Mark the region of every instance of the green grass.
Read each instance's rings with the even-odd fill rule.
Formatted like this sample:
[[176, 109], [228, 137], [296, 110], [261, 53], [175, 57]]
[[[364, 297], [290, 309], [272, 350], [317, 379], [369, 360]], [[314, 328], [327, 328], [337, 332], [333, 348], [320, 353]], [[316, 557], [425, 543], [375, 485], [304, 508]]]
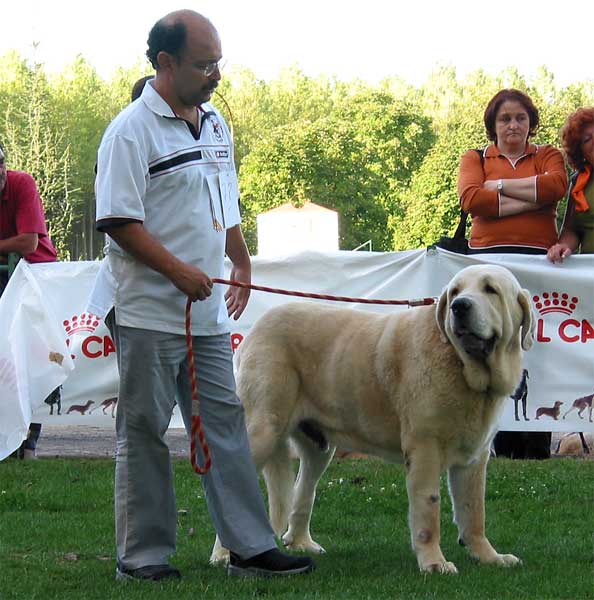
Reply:
[[458, 566], [459, 576], [420, 575], [410, 546], [407, 522], [407, 501], [402, 468], [374, 460], [334, 461], [320, 484], [312, 524], [313, 537], [326, 548], [327, 554], [317, 557], [318, 569], [311, 575], [278, 580], [238, 580], [227, 578], [224, 569], [207, 566], [214, 534], [207, 513], [200, 484], [187, 461], [175, 462], [179, 517], [178, 551], [172, 562], [184, 573], [182, 581], [159, 584], [115, 581], [113, 526], [113, 460], [50, 459], [24, 462], [10, 459], [0, 463], [0, 599], [69, 598], [268, 598], [407, 599], [579, 600], [594, 599], [594, 461], [561, 459], [538, 462], [494, 460], [489, 464], [487, 498], [487, 535], [498, 550], [522, 557], [523, 566], [507, 569], [476, 565], [456, 543], [457, 535], [451, 520], [451, 508], [444, 485], [442, 509], [442, 548], [446, 557]]

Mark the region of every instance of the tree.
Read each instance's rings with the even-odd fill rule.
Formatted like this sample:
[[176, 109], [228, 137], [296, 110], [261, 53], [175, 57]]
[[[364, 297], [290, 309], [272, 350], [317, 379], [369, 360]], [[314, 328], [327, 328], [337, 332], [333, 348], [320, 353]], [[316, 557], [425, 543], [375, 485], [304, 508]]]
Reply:
[[[430, 245], [443, 235], [452, 234], [458, 222], [460, 209], [457, 194], [457, 179], [460, 156], [469, 149], [483, 147], [489, 143], [484, 129], [483, 114], [488, 101], [498, 90], [508, 87], [515, 87], [529, 93], [540, 112], [540, 126], [534, 139], [535, 143], [559, 145], [559, 130], [566, 117], [580, 105], [592, 105], [592, 85], [587, 83], [560, 91], [555, 85], [553, 75], [542, 66], [533, 82], [527, 82], [515, 68], [507, 69], [496, 77], [490, 77], [480, 70], [470, 74], [464, 82], [458, 82], [452, 70], [441, 71], [438, 77], [429, 80], [428, 87], [422, 89], [423, 104], [428, 111], [436, 111], [437, 116], [434, 121], [438, 139], [420, 167], [415, 171], [409, 186], [400, 199], [403, 211], [392, 216], [390, 224], [394, 234], [394, 248], [399, 249], [416, 248]], [[447, 89], [456, 91], [447, 95], [447, 111], [440, 103], [440, 90]], [[437, 91], [431, 87], [437, 84]]]
[[131, 88], [134, 81], [141, 76], [140, 71], [134, 69], [118, 72], [111, 83], [102, 80], [92, 66], [82, 57], [78, 55], [51, 83], [53, 108], [50, 115], [53, 130], [62, 132], [62, 150], [70, 148], [71, 178], [77, 191], [74, 198], [75, 208], [73, 219], [74, 234], [71, 251], [74, 258], [94, 257], [99, 254], [104, 243], [103, 238], [95, 229], [95, 206], [94, 189], [95, 167], [100, 140], [106, 128], [115, 115], [130, 101]]
[[340, 248], [351, 249], [370, 239], [377, 250], [391, 250], [390, 216], [397, 208], [397, 190], [406, 183], [432, 140], [428, 120], [408, 107], [395, 104], [392, 96], [385, 92], [363, 93], [359, 90], [337, 99], [330, 115], [312, 120], [301, 120], [275, 129], [264, 139], [254, 144], [253, 149], [244, 159], [240, 173], [240, 182], [245, 220], [246, 237], [252, 251], [256, 246], [255, 215], [287, 202], [298, 206], [307, 199], [339, 212], [340, 218]]
[[3, 134], [8, 157], [12, 169], [29, 172], [36, 181], [44, 206], [50, 236], [61, 260], [69, 260], [72, 236], [73, 210], [72, 196], [75, 191], [71, 184], [71, 164], [69, 146], [63, 147], [63, 136], [53, 131], [49, 124], [47, 83], [40, 70], [33, 70], [33, 78], [27, 78], [28, 88], [28, 105], [22, 106], [7, 104], [3, 116]]

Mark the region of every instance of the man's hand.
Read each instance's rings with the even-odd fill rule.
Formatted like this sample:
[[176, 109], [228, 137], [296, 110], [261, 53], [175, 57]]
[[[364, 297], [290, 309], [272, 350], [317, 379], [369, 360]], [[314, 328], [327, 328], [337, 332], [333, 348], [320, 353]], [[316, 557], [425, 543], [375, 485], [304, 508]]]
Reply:
[[[235, 286], [229, 286], [225, 296], [226, 303], [229, 317], [238, 320], [244, 311], [249, 299], [251, 290], [248, 288], [243, 288]], [[245, 283], [251, 283], [251, 269], [244, 269], [234, 266], [231, 271], [230, 278], [232, 280], [239, 281]]]
[[202, 301], [209, 297], [212, 293], [213, 282], [205, 273], [196, 267], [185, 263], [181, 263], [176, 270], [171, 280], [176, 287], [194, 302], [198, 300]]

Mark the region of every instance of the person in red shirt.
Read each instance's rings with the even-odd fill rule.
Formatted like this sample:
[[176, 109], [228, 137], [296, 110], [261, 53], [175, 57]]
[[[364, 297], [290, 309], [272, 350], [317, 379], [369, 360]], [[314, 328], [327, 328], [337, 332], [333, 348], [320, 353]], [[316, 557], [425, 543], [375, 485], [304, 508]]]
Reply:
[[[7, 170], [4, 149], [0, 142], [0, 262], [6, 263], [10, 252], [23, 256], [30, 263], [57, 261], [57, 254], [48, 234], [44, 211], [35, 180], [27, 173]], [[37, 443], [41, 429], [41, 423], [31, 423], [28, 437], [16, 452], [19, 458], [34, 458]], [[6, 273], [0, 271], [0, 296], [4, 290], [8, 278]]]
[[27, 173], [17, 171], [7, 170], [4, 150], [0, 143], [0, 257], [6, 259], [9, 253], [18, 253], [31, 263], [46, 262], [52, 262], [57, 260], [57, 253], [48, 235], [44, 211], [35, 180]]

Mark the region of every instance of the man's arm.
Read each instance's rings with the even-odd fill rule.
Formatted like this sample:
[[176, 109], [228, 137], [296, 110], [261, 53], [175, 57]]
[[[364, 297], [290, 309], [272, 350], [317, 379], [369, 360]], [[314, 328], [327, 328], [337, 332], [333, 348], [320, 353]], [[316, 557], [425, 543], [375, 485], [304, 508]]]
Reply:
[[[226, 235], [226, 244], [225, 251], [232, 263], [231, 280], [240, 281], [244, 283], [251, 283], [251, 261], [247, 247], [239, 224], [227, 230]], [[236, 320], [240, 317], [247, 305], [250, 295], [250, 290], [234, 286], [230, 286], [225, 295], [225, 298], [229, 316]]]
[[164, 246], [148, 233], [141, 223], [127, 223], [123, 225], [106, 227], [102, 229], [125, 251], [137, 260], [168, 278], [176, 287], [193, 301], [204, 300], [211, 295], [213, 283], [206, 273], [199, 269], [180, 260], [168, 251]]
[[22, 256], [28, 255], [36, 250], [38, 245], [38, 233], [23, 233], [15, 236], [0, 240], [0, 255], [7, 255], [12, 252], [17, 253]]

